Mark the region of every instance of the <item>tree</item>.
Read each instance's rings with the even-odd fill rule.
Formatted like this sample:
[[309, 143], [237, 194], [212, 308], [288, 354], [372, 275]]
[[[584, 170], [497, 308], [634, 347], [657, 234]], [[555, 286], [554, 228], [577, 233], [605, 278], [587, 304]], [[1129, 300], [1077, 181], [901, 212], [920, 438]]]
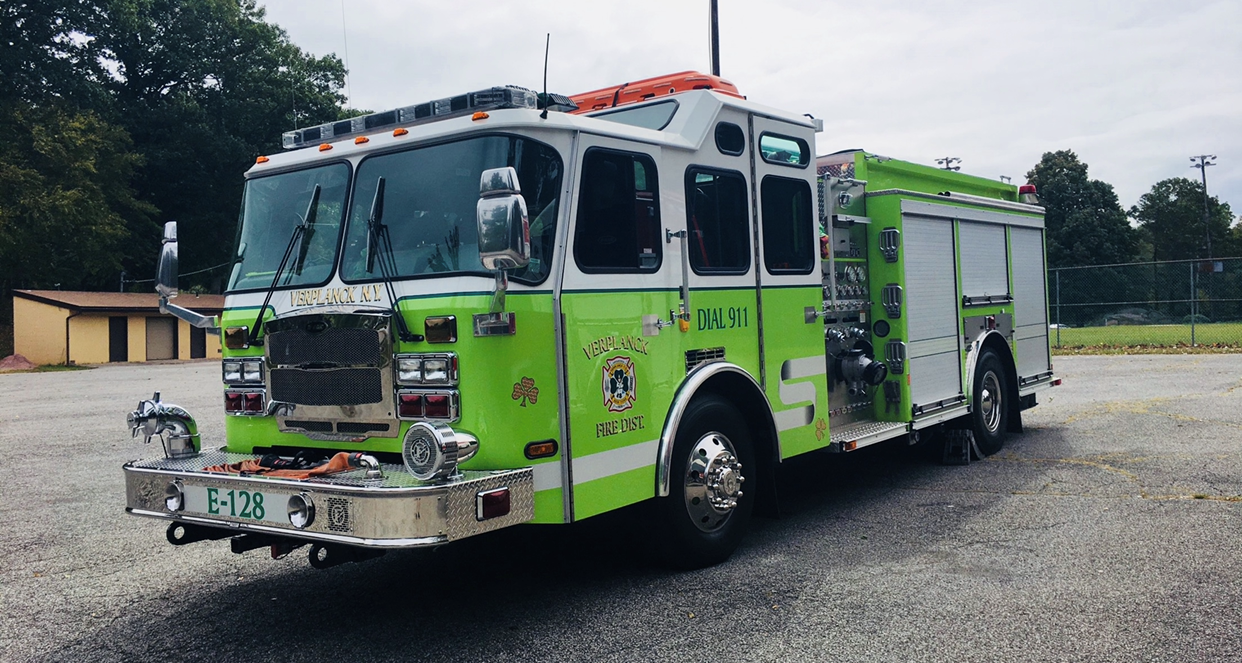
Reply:
[[[283, 30], [265, 22], [265, 12], [252, 0], [10, 0], [0, 4], [0, 127], [5, 142], [0, 148], [0, 300], [17, 281], [25, 285], [112, 288], [122, 269], [140, 278], [153, 273], [160, 240], [159, 221], [179, 220], [184, 272], [228, 262], [234, 238], [244, 172], [256, 156], [278, 150], [281, 132], [301, 125], [341, 119], [344, 67], [336, 56], [313, 57], [292, 44]], [[210, 283], [211, 273], [183, 280], [183, 287]]]
[[[1131, 208], [1130, 215], [1149, 238], [1154, 250], [1154, 259], [1169, 260], [1202, 258], [1207, 256], [1204, 217], [1204, 189], [1200, 182], [1182, 177], [1161, 180]], [[1239, 234], [1230, 228], [1234, 217], [1229, 205], [1212, 196], [1207, 199], [1208, 209], [1207, 229], [1210, 233], [1213, 256], [1217, 257], [1238, 255], [1237, 241]]]
[[1088, 178], [1088, 166], [1071, 150], [1044, 153], [1039, 163], [1027, 174], [1028, 182], [1035, 185], [1045, 212], [1046, 241], [1049, 267], [1055, 267], [1125, 263], [1138, 259], [1139, 235], [1129, 224], [1112, 186], [1102, 181]]
[[98, 14], [98, 6], [90, 0], [7, 0], [0, 4], [0, 81], [0, 104], [11, 107], [18, 101], [29, 103], [46, 103], [50, 100], [71, 101], [79, 108], [88, 108], [100, 100], [100, 90], [92, 84], [99, 67], [87, 39], [75, 38]]
[[33, 107], [12, 111], [0, 123], [0, 283], [13, 287], [49, 288], [59, 285], [66, 289], [111, 287], [121, 267], [122, 249], [132, 224], [148, 224], [153, 207], [136, 199], [129, 182], [141, 159], [131, 149], [129, 137], [123, 130], [105, 122], [91, 112], [73, 113], [53, 107]]
[[[113, 117], [130, 132], [146, 163], [138, 171], [135, 184], [142, 198], [158, 207], [160, 220], [178, 220], [185, 272], [219, 265], [231, 259], [244, 173], [257, 156], [279, 149], [280, 134], [297, 126], [342, 118], [344, 66], [336, 56], [312, 57], [291, 43], [282, 28], [264, 22], [264, 11], [252, 0], [107, 0], [108, 9], [92, 33], [94, 46], [103, 60], [116, 64], [104, 82], [113, 99]], [[130, 244], [136, 251], [126, 259], [141, 274], [152, 270], [160, 235], [152, 234]]]

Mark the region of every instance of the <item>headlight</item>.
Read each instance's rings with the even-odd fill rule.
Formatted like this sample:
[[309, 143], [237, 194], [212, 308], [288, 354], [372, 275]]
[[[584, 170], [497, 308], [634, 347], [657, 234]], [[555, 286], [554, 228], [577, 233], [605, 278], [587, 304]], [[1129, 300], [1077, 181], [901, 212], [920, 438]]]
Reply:
[[437, 358], [435, 359], [426, 359], [423, 363], [423, 378], [426, 383], [448, 383], [448, 360], [443, 358]]
[[179, 511], [183, 508], [184, 502], [184, 491], [181, 482], [174, 480], [167, 485], [165, 492], [165, 504], [168, 511], [173, 512]]
[[401, 383], [416, 384], [422, 381], [422, 358], [402, 358], [398, 360], [398, 381]]
[[396, 380], [398, 384], [408, 386], [432, 385], [455, 386], [458, 379], [458, 370], [457, 357], [455, 353], [438, 353], [401, 356], [396, 357]]
[[241, 362], [235, 361], [227, 361], [223, 363], [223, 381], [226, 383], [238, 383], [242, 381], [242, 366]]
[[303, 529], [309, 526], [314, 520], [315, 510], [314, 504], [309, 494], [305, 493], [301, 493], [290, 497], [287, 503], [287, 513], [289, 521], [296, 529]]
[[262, 361], [244, 361], [242, 364], [242, 381], [249, 383], [258, 383], [263, 381], [262, 368]]

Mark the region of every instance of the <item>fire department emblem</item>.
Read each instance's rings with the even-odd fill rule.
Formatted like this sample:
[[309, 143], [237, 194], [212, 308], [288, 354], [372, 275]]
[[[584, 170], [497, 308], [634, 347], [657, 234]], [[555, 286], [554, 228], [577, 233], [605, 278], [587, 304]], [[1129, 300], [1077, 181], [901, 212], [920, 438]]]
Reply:
[[634, 363], [630, 357], [618, 356], [606, 361], [602, 370], [602, 388], [604, 399], [604, 404], [609, 412], [622, 412], [632, 408], [636, 400], [636, 377]]

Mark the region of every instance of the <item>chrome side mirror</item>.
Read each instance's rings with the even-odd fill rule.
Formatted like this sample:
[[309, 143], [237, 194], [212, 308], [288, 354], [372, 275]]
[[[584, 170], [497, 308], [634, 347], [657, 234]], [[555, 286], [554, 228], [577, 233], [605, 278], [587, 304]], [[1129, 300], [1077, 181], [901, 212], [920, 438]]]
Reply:
[[478, 248], [481, 262], [486, 269], [493, 271], [519, 269], [526, 266], [530, 259], [530, 238], [528, 212], [521, 194], [516, 171], [512, 166], [485, 170], [482, 174], [480, 184], [480, 197], [477, 204]]
[[177, 224], [174, 220], [165, 224], [161, 252], [158, 263], [156, 279], [156, 291], [164, 298], [172, 298], [178, 295], [178, 257]]

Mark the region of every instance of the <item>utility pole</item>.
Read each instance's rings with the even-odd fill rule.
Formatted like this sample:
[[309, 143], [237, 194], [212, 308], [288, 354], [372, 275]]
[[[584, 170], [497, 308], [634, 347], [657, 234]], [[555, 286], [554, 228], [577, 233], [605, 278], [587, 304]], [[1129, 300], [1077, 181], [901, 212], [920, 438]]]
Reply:
[[943, 158], [935, 159], [935, 162], [940, 165], [942, 169], [950, 171], [960, 171], [960, 165], [953, 165], [961, 163], [961, 159], [956, 157], [947, 157]]
[[709, 43], [711, 74], [715, 76], [720, 76], [719, 41], [718, 16], [718, 0], [710, 0], [709, 25]]
[[1205, 244], [1207, 261], [1211, 261], [1212, 253], [1210, 236], [1209, 213], [1209, 200], [1206, 181], [1206, 168], [1215, 165], [1216, 155], [1199, 155], [1190, 157], [1192, 164], [1192, 168], [1198, 168], [1201, 172], [1204, 196], [1203, 216], [1205, 228]]

